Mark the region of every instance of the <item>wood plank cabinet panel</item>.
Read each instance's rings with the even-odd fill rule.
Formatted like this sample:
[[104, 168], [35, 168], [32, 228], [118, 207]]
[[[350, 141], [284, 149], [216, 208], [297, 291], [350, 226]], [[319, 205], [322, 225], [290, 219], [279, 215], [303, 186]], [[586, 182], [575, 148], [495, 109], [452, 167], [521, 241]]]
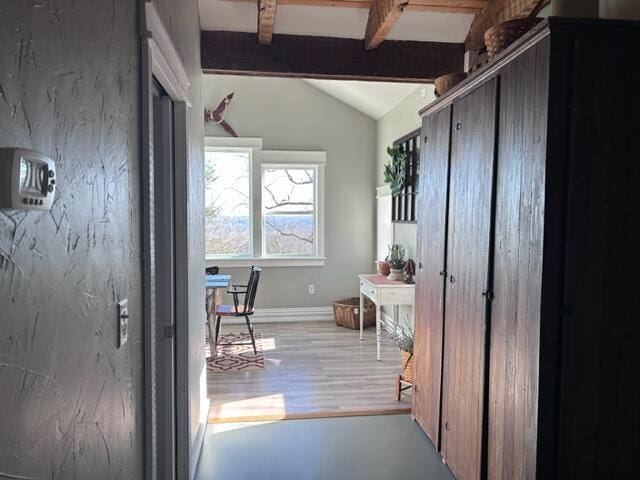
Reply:
[[488, 478], [498, 480], [535, 478], [536, 467], [539, 346], [540, 332], [540, 293], [542, 281], [544, 196], [544, 174], [546, 150], [549, 38], [525, 52], [505, 68], [500, 75], [500, 108], [497, 153], [495, 231], [493, 283], [494, 299], [492, 303], [491, 317], [488, 405]]
[[488, 287], [489, 254], [491, 239], [492, 199], [495, 142], [497, 81], [493, 79], [453, 104], [447, 259], [448, 280], [445, 303], [444, 367], [443, 372], [442, 425], [441, 453], [458, 480], [479, 480], [481, 475], [483, 416], [485, 375], [486, 297], [483, 293]]
[[[640, 22], [550, 18], [540, 23], [485, 66], [422, 110], [424, 136], [440, 139], [434, 145], [423, 144], [423, 179], [418, 216], [418, 259], [425, 267], [417, 274], [415, 339], [416, 385], [413, 412], [458, 480], [587, 480], [640, 478], [640, 383], [638, 346], [640, 342], [640, 296], [636, 290], [640, 261], [640, 165], [638, 154], [640, 95], [640, 64], [630, 61], [640, 48]], [[442, 265], [448, 277], [444, 285], [432, 265]]]
[[597, 37], [567, 40], [574, 51], [572, 110], [569, 169], [565, 279], [563, 330], [563, 363], [561, 384], [557, 478], [589, 480], [640, 478], [640, 299], [638, 288], [640, 229], [640, 160], [638, 152], [640, 99], [640, 66], [628, 64], [628, 58], [635, 55], [640, 47], [640, 28], [630, 29], [602, 29]]
[[413, 416], [437, 447], [439, 440], [444, 298], [444, 282], [446, 242], [446, 223], [448, 196], [449, 158], [451, 122], [451, 109], [447, 108], [423, 120], [420, 182], [416, 257], [418, 265], [415, 279], [416, 283], [416, 295], [414, 313], [415, 324]]

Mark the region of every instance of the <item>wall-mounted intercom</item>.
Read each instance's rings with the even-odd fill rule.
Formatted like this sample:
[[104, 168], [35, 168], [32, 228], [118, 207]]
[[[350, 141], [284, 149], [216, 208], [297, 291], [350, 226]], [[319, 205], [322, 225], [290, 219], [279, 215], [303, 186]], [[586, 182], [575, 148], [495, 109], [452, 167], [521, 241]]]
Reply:
[[50, 158], [36, 151], [17, 148], [1, 148], [0, 153], [0, 208], [46, 210], [51, 208], [55, 194], [56, 180], [55, 162]]

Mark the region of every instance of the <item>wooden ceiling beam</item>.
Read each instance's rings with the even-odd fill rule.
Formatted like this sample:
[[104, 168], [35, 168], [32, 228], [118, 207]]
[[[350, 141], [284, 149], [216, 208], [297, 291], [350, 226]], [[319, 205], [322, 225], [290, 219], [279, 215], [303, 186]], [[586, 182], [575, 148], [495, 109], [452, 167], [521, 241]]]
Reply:
[[[417, 11], [447, 13], [475, 14], [481, 11], [491, 0], [409, 0], [406, 10], [411, 11]], [[373, 0], [278, 0], [278, 5], [322, 6], [331, 7], [356, 8], [370, 8], [374, 2]], [[254, 2], [257, 0], [222, 0], [232, 2]]]
[[257, 29], [258, 33], [258, 43], [261, 45], [270, 45], [272, 41], [276, 15], [277, 5], [277, 0], [258, 0], [257, 4], [258, 6], [258, 25]]
[[549, 3], [549, 0], [544, 1], [540, 4], [540, 0], [492, 0], [474, 19], [470, 27], [470, 29], [465, 41], [466, 50], [475, 50], [484, 46], [484, 34], [489, 28], [502, 22], [517, 18], [527, 17], [534, 9], [539, 8]]
[[274, 39], [271, 46], [259, 46], [255, 40], [255, 34], [238, 32], [202, 31], [201, 36], [201, 64], [204, 73], [275, 76], [287, 77], [410, 82], [431, 82], [440, 75], [463, 70], [464, 44], [448, 43], [404, 41], [386, 41], [375, 50], [365, 51], [362, 46], [362, 40], [338, 38], [278, 34]]
[[409, 0], [375, 0], [369, 11], [364, 41], [365, 49], [369, 50], [377, 48], [385, 39], [394, 23], [395, 23], [407, 5]]

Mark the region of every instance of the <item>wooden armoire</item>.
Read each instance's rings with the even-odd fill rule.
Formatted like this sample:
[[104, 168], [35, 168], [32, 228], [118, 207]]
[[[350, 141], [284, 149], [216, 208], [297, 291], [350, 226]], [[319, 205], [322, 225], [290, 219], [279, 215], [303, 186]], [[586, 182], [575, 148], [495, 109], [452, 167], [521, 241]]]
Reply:
[[423, 110], [419, 198], [415, 322], [415, 379], [412, 413], [458, 480], [579, 479], [639, 479], [640, 471], [640, 23], [549, 18], [470, 77]]

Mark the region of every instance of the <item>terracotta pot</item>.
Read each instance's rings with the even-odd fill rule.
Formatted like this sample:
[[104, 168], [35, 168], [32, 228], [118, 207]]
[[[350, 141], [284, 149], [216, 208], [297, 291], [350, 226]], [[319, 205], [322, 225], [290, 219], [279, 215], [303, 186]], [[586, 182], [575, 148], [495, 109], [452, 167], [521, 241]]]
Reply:
[[390, 266], [388, 262], [386, 261], [378, 261], [376, 262], [377, 266], [377, 272], [384, 276], [388, 276], [390, 272]]
[[412, 354], [401, 349], [401, 355], [403, 371], [402, 376], [404, 380], [410, 383], [413, 383], [413, 378], [414, 376], [413, 371], [414, 359]]

